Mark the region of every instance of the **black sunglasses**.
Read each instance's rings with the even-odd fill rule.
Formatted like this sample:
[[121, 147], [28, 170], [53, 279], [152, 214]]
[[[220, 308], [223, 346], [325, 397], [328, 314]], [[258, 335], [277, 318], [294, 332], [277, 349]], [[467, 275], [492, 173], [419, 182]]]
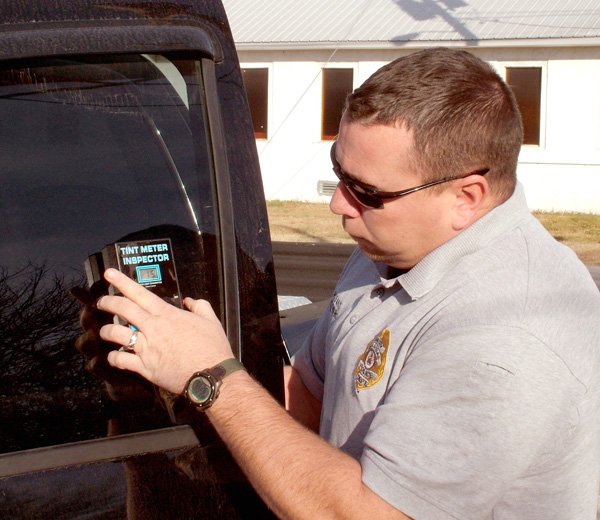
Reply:
[[489, 172], [489, 168], [478, 170], [462, 176], [458, 176], [448, 177], [429, 182], [415, 187], [395, 192], [387, 192], [379, 190], [354, 179], [347, 175], [342, 169], [336, 158], [335, 153], [336, 142], [334, 142], [331, 148], [330, 155], [334, 173], [353, 197], [361, 204], [367, 207], [378, 209], [383, 208], [383, 201], [399, 198], [424, 189], [443, 183], [467, 177], [471, 175], [484, 175]]

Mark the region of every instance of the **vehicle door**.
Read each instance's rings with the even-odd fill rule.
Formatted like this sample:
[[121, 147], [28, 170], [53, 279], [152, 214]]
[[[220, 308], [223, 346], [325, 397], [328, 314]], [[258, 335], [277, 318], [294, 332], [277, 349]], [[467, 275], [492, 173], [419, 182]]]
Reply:
[[124, 244], [132, 248], [152, 244], [145, 250], [130, 249], [129, 261], [150, 268], [154, 280], [160, 270], [171, 269], [178, 286], [168, 297], [190, 296], [209, 300], [225, 325], [238, 356], [258, 378], [273, 377], [264, 383], [280, 393], [277, 344], [271, 356], [255, 351], [244, 337], [278, 334], [276, 310], [247, 319], [252, 281], [272, 278], [272, 266], [259, 266], [237, 237], [232, 189], [229, 175], [227, 150], [235, 147], [226, 134], [216, 61], [219, 53], [214, 37], [197, 27], [196, 45], [143, 52], [143, 34], [119, 52], [61, 53], [0, 61], [0, 146], [2, 150], [0, 204], [0, 516], [6, 518], [271, 518], [203, 416], [186, 406], [179, 397], [166, 394], [128, 373], [120, 373], [106, 365], [106, 351], [114, 346], [103, 344], [90, 330], [113, 317], [99, 315], [87, 307], [86, 336], [80, 322], [84, 306], [106, 290], [100, 273]]

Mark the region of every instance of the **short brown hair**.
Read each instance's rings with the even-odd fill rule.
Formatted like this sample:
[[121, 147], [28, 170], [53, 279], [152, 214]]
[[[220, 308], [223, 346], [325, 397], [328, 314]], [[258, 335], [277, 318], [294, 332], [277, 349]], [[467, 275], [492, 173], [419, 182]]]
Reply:
[[344, 118], [349, 122], [359, 122], [363, 124], [402, 125], [413, 134], [415, 154], [412, 158], [416, 171], [422, 175], [424, 182], [450, 176], [457, 176], [482, 168], [490, 168], [486, 177], [495, 196], [501, 201], [505, 200], [513, 193], [516, 182], [516, 168], [523, 137], [521, 117], [514, 97], [509, 88], [489, 64], [465, 51], [442, 48], [434, 48], [413, 53], [397, 59], [381, 68], [347, 98]]

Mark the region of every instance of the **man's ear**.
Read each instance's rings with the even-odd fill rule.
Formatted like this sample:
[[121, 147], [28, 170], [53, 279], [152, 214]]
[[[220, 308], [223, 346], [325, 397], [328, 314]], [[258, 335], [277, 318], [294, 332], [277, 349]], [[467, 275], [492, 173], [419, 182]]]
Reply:
[[454, 201], [452, 224], [454, 230], [460, 232], [469, 226], [490, 210], [492, 206], [490, 188], [484, 176], [480, 175], [470, 175], [456, 181], [453, 187]]

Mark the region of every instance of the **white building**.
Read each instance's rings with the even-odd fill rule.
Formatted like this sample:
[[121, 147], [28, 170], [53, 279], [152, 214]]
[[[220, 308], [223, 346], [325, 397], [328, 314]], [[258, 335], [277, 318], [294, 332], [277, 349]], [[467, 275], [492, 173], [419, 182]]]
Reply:
[[358, 0], [224, 0], [249, 93], [266, 195], [270, 199], [327, 201], [335, 180], [329, 160], [329, 149], [339, 121], [341, 100], [347, 91], [357, 87], [380, 66], [402, 55], [418, 49], [436, 46], [462, 47], [494, 65], [514, 88], [524, 115], [526, 138], [519, 160], [518, 176], [525, 188], [530, 207], [535, 209], [600, 213], [600, 0], [594, 0]]

